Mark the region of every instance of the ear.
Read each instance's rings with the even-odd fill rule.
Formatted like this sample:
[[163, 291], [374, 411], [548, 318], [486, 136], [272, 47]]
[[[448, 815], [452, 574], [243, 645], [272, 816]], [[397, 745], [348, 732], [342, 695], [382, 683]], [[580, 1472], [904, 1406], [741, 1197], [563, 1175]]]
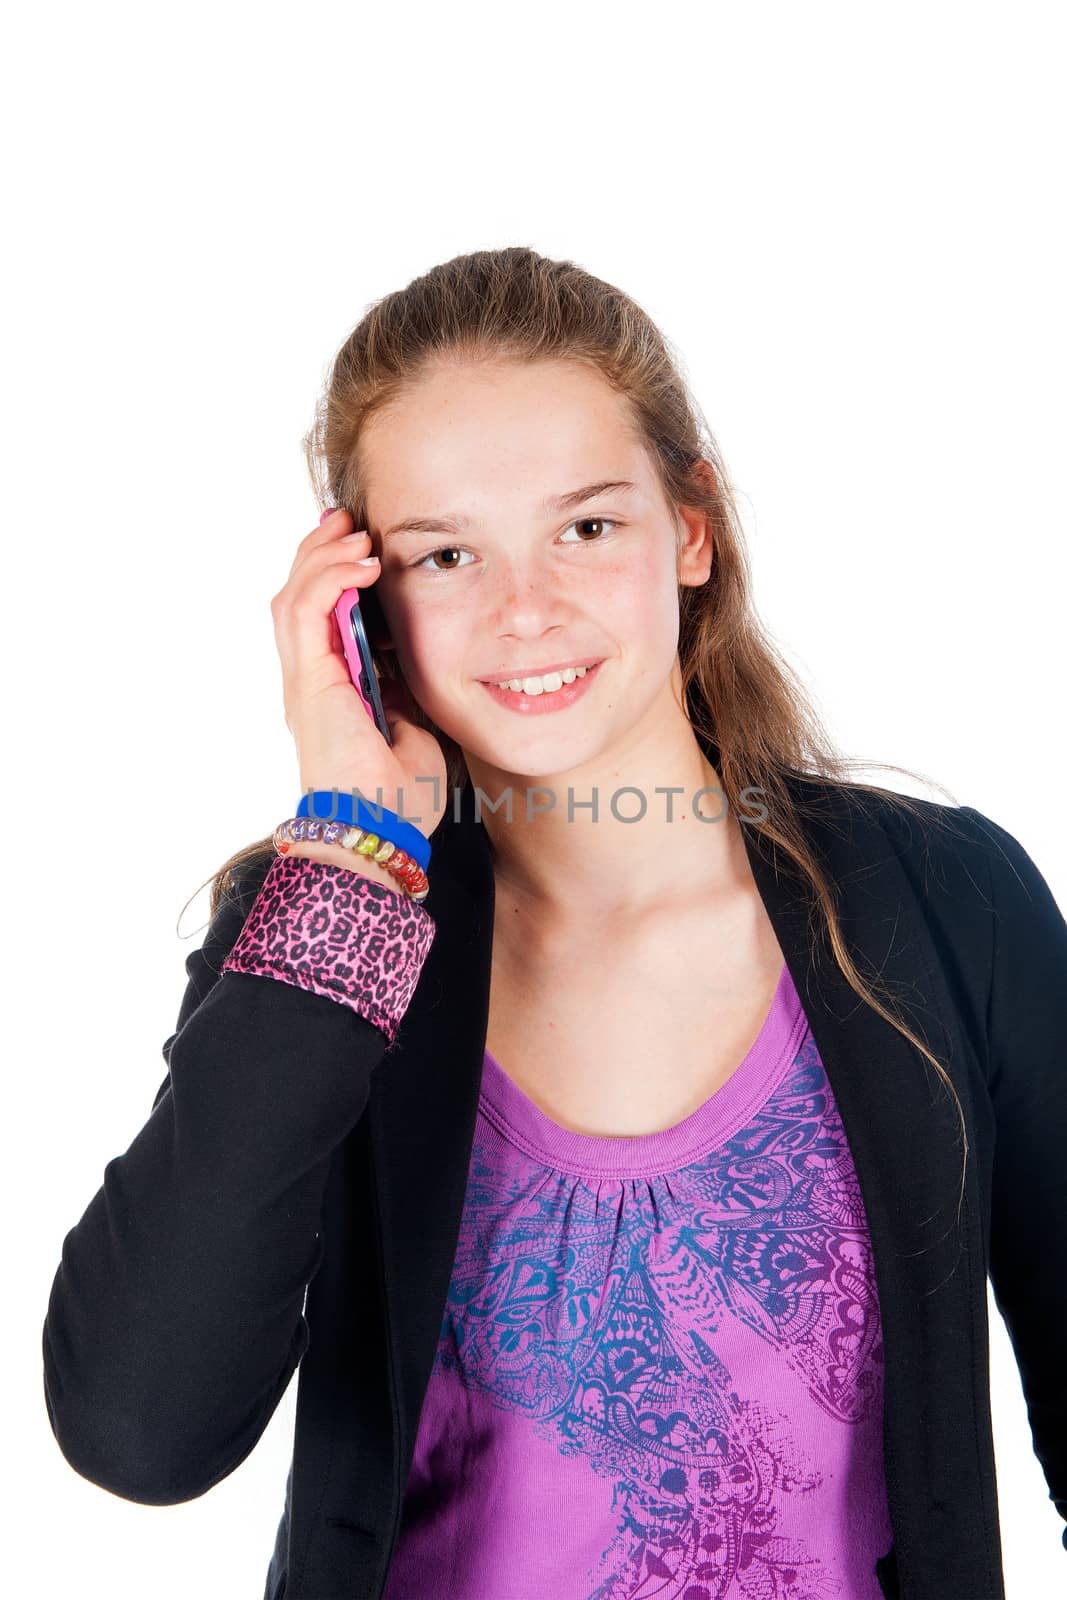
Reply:
[[[680, 524], [678, 529], [676, 550], [679, 582], [691, 586], [701, 586], [709, 580], [713, 556], [713, 535], [711, 519], [708, 513], [701, 508], [681, 504], [676, 508]], [[691, 468], [690, 475], [704, 492], [717, 492], [717, 479], [710, 463], [700, 458]]]
[[713, 537], [710, 517], [705, 511], [679, 505], [678, 512], [680, 523], [677, 539], [677, 574], [679, 583], [690, 586], [700, 586], [707, 582], [710, 576], [713, 556]]

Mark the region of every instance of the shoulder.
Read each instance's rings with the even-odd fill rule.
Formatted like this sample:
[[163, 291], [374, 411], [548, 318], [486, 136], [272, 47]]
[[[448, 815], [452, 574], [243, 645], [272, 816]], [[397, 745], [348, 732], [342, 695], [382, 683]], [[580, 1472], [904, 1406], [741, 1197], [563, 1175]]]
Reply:
[[1020, 953], [1032, 959], [1036, 967], [1047, 961], [1057, 970], [1061, 983], [1067, 978], [1067, 924], [1046, 873], [1052, 871], [1051, 861], [1043, 854], [1040, 867], [1020, 838], [989, 816], [972, 807], [963, 807], [960, 812], [970, 831], [972, 846], [985, 871], [996, 942], [1002, 952], [1006, 943], [1014, 942]]
[[872, 863], [887, 852], [898, 858], [907, 855], [928, 856], [932, 853], [974, 852], [979, 838], [974, 809], [923, 799], [881, 787], [790, 773], [784, 782], [797, 819], [813, 844], [831, 857], [853, 855]]
[[929, 892], [939, 884], [950, 886], [956, 895], [970, 895], [989, 907], [998, 894], [1007, 898], [1049, 892], [1044, 878], [1022, 842], [1002, 824], [975, 807], [928, 800], [882, 788], [833, 781], [819, 777], [791, 775], [786, 782], [800, 824], [831, 867], [872, 867], [889, 856]]
[[980, 1040], [986, 1078], [1000, 1119], [1020, 1114], [1030, 1105], [1057, 1106], [1067, 1119], [1067, 1077], [1060, 1066], [1062, 1039], [1067, 1032], [1067, 922], [1045, 872], [1016, 833], [972, 805], [957, 806], [805, 778], [798, 786], [798, 810], [830, 876], [844, 889], [843, 903], [853, 919], [871, 916], [895, 928], [902, 912], [924, 927], [953, 998]]

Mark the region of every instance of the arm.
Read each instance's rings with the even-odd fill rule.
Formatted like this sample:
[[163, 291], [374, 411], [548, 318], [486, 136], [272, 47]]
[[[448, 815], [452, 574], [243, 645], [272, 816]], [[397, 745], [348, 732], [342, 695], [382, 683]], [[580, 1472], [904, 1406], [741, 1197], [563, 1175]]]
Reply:
[[1017, 1359], [1035, 1449], [1057, 1509], [1067, 1521], [1067, 1377], [1062, 1356], [1067, 1336], [1067, 925], [1045, 879], [1023, 847], [1010, 833], [972, 808], [962, 808], [979, 826], [989, 867], [993, 910], [993, 955], [988, 1007], [991, 1093], [996, 1123], [992, 1197], [990, 1280]]
[[106, 1164], [102, 1186], [64, 1241], [43, 1327], [44, 1389], [49, 1420], [62, 1453], [78, 1473], [123, 1498], [154, 1505], [179, 1504], [204, 1493], [245, 1459], [264, 1431], [308, 1344], [304, 1291], [321, 1263], [320, 1209], [332, 1151], [356, 1125], [368, 1103], [371, 1073], [388, 1050], [432, 942], [436, 927], [425, 909], [369, 877], [318, 861], [279, 856], [219, 908], [201, 948], [187, 959], [188, 982], [176, 1029], [162, 1048], [170, 1069], [147, 1122], [126, 1151]]

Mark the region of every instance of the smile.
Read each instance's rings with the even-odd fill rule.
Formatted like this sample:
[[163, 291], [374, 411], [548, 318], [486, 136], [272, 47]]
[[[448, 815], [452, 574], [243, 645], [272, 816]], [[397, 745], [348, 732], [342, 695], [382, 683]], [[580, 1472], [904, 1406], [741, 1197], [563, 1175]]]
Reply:
[[540, 676], [496, 682], [483, 682], [483, 687], [498, 704], [526, 716], [565, 709], [581, 698], [598, 674], [600, 662], [590, 666], [570, 667]]

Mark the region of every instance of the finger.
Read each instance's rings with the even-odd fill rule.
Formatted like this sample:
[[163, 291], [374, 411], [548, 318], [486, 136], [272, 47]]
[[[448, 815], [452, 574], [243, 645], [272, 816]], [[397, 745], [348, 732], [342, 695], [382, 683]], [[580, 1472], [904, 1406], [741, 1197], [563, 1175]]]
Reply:
[[298, 550], [314, 548], [322, 543], [337, 539], [353, 530], [354, 526], [351, 514], [345, 507], [327, 508], [317, 526], [304, 536], [299, 545]]
[[306, 553], [323, 545], [340, 539], [353, 530], [353, 521], [351, 513], [344, 507], [328, 509], [323, 515], [318, 526], [309, 532], [298, 544], [291, 570], [295, 569]]
[[335, 560], [318, 568], [307, 568], [288, 587], [287, 601], [290, 613], [301, 617], [327, 615], [333, 608], [342, 593], [350, 587], [364, 588], [374, 583], [379, 576], [380, 566], [376, 559], [373, 565], [364, 565], [361, 561], [350, 558], [346, 560]]
[[290, 579], [314, 551], [340, 544], [344, 548], [344, 539], [350, 539], [354, 545], [356, 539], [370, 539], [370, 533], [364, 528], [352, 531], [352, 515], [341, 506], [299, 541], [290, 570]]
[[288, 654], [298, 668], [334, 651], [335, 620], [333, 615], [338, 599], [347, 588], [365, 588], [375, 581], [379, 572], [379, 565], [366, 566], [350, 559], [346, 561], [336, 561], [317, 572], [307, 572], [287, 586], [284, 605], [277, 609], [275, 621], [276, 629], [285, 643]]
[[[362, 569], [376, 574], [381, 570], [380, 561], [373, 549], [369, 533], [362, 531], [311, 547], [297, 558], [288, 582], [295, 588], [302, 587], [304, 582], [328, 569], [357, 562]], [[361, 563], [370, 556], [375, 557], [375, 565], [363, 569]]]

